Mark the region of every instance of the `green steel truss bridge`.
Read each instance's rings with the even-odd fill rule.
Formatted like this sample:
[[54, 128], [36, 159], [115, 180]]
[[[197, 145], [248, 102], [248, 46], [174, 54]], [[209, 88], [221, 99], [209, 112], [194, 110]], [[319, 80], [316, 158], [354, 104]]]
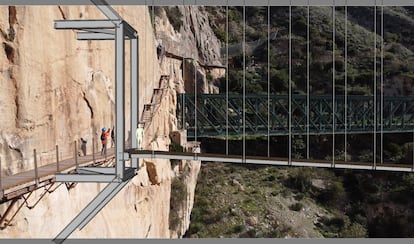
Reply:
[[[289, 131], [294, 135], [304, 135], [308, 133], [312, 135], [326, 134], [359, 133], [371, 133], [378, 132], [391, 133], [412, 132], [414, 128], [414, 96], [389, 96], [379, 97], [358, 95], [342, 96], [336, 95], [334, 103], [331, 95], [311, 95], [308, 100], [307, 96], [295, 94], [290, 97], [286, 95], [246, 95], [244, 100], [242, 94], [186, 94], [178, 94], [177, 115], [181, 129], [187, 129], [187, 138], [202, 137], [211, 137], [231, 135], [289, 135]], [[288, 117], [291, 109], [291, 118]]]

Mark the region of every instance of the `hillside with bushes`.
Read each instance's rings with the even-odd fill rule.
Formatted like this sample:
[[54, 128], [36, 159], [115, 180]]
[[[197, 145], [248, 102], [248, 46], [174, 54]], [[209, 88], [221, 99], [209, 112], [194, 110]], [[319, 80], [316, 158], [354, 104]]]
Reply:
[[[407, 173], [375, 172], [371, 171], [276, 167], [226, 164], [222, 163], [206, 163], [202, 166], [196, 190], [195, 204], [191, 216], [191, 225], [186, 237], [266, 237], [270, 238], [303, 237], [414, 237], [413, 189], [414, 175]], [[332, 7], [310, 7], [309, 78], [307, 74], [307, 7], [292, 7], [292, 53], [291, 88], [297, 94], [306, 94], [308, 78], [310, 95], [332, 95], [333, 89], [337, 95], [344, 95], [346, 90], [348, 95], [381, 95], [381, 58], [383, 54], [383, 71], [384, 95], [414, 95], [413, 41], [414, 37], [414, 8], [384, 7], [384, 29], [381, 33], [381, 9], [377, 8], [376, 36], [374, 29], [374, 7], [348, 7], [347, 22], [345, 18], [345, 7], [335, 8], [335, 42], [333, 36]], [[219, 81], [220, 92], [225, 93], [228, 84], [228, 93], [242, 93], [244, 85], [247, 93], [267, 94], [269, 86], [271, 94], [287, 94], [289, 90], [289, 7], [272, 7], [268, 16], [268, 7], [245, 7], [245, 18], [242, 7], [228, 7], [228, 36], [226, 32], [226, 7], [207, 7], [211, 27], [222, 43], [222, 55], [226, 56], [226, 45], [228, 40], [229, 75]], [[411, 164], [413, 159], [413, 136], [405, 134], [388, 134], [384, 136], [383, 151], [384, 162]], [[363, 162], [373, 162], [373, 134], [368, 133], [360, 135], [348, 135], [348, 160]], [[309, 150], [316, 150], [317, 159], [332, 159], [332, 136], [312, 136]], [[266, 155], [266, 137], [247, 138], [248, 152]], [[293, 158], [304, 158], [306, 143], [304, 136], [293, 137]], [[281, 151], [280, 156], [287, 157], [287, 137], [272, 137], [272, 150]], [[211, 152], [224, 145], [224, 139], [202, 139], [202, 151]], [[343, 136], [337, 135], [336, 160], [344, 160]], [[228, 141], [233, 153], [240, 153], [240, 140]], [[374, 60], [375, 56], [377, 67], [376, 86], [374, 86]], [[345, 25], [347, 29], [347, 51], [345, 54]], [[377, 143], [377, 163], [380, 158], [380, 149]], [[242, 51], [244, 37], [246, 41], [244, 56]], [[333, 71], [335, 71], [335, 87], [333, 87]], [[345, 66], [347, 82], [345, 89]]]

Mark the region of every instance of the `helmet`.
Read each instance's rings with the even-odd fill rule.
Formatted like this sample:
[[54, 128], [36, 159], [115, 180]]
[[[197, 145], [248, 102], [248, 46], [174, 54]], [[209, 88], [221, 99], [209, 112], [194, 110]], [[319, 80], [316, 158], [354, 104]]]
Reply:
[[102, 131], [105, 132], [106, 130], [105, 126], [104, 128], [103, 126]]

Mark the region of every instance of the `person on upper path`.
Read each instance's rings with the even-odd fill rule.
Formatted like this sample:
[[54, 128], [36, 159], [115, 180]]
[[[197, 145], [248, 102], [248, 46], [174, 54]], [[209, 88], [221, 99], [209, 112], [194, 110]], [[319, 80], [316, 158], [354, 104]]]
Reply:
[[81, 142], [81, 149], [83, 156], [86, 156], [87, 144], [86, 146], [87, 142], [87, 139], [85, 138], [80, 138]]
[[106, 150], [107, 146], [108, 138], [110, 134], [111, 129], [109, 127], [108, 129], [104, 127], [102, 129], [101, 137], [100, 137], [102, 145], [101, 154], [102, 155], [106, 155]]
[[138, 125], [138, 129], [137, 127], [136, 132], [137, 146], [138, 150], [142, 150], [143, 148], [142, 146], [143, 142], [144, 130], [143, 125], [144, 124], [140, 123]]

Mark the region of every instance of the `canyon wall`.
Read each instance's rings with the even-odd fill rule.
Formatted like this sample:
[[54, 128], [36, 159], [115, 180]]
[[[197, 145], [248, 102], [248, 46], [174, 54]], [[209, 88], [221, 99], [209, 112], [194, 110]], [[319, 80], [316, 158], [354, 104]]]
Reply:
[[[59, 145], [61, 159], [72, 157], [74, 141], [78, 141], [82, 137], [88, 140], [87, 152], [92, 152], [92, 138], [95, 138], [95, 148], [99, 149], [99, 136], [101, 127], [112, 127], [114, 123], [114, 41], [77, 41], [73, 30], [54, 30], [53, 20], [72, 19], [105, 19], [104, 15], [94, 6], [1, 6], [0, 11], [0, 39], [2, 46], [0, 53], [0, 150], [3, 176], [10, 175], [33, 168], [33, 158], [32, 154], [34, 147], [40, 153], [38, 164], [43, 165], [52, 162], [55, 144]], [[197, 175], [201, 162], [180, 162], [184, 168], [172, 170], [169, 160], [141, 160], [138, 175], [81, 231], [76, 230], [70, 237], [107, 238], [161, 238], [180, 237], [188, 226]], [[106, 184], [90, 183], [80, 183], [69, 189], [63, 184], [55, 183], [38, 203], [32, 207], [46, 189], [38, 189], [27, 199], [27, 206], [20, 198], [5, 221], [8, 226], [0, 230], [0, 238], [53, 238], [74, 218], [78, 212], [104, 188]], [[113, 7], [127, 21], [139, 32], [139, 74], [140, 88], [139, 99], [141, 112], [144, 104], [149, 102], [162, 74], [156, 54], [156, 44], [148, 8], [144, 6]], [[172, 114], [175, 104], [169, 104], [171, 96], [164, 96], [162, 104], [153, 116], [152, 122], [146, 126], [145, 134], [146, 148], [161, 150], [168, 149]], [[186, 214], [179, 222], [180, 230], [178, 235], [176, 229], [169, 227], [171, 178], [180, 174], [186, 175], [183, 179], [187, 189], [183, 209]], [[126, 41], [126, 73], [125, 78], [129, 77], [129, 45]], [[8, 220], [22, 202], [25, 206], [20, 210], [12, 221]], [[0, 212], [2, 215], [11, 202], [0, 204]], [[129, 94], [129, 84], [126, 83], [126, 93]], [[131, 130], [126, 122], [126, 134]], [[128, 95], [126, 99], [126, 109], [129, 105]], [[129, 120], [129, 110], [125, 119]]]

